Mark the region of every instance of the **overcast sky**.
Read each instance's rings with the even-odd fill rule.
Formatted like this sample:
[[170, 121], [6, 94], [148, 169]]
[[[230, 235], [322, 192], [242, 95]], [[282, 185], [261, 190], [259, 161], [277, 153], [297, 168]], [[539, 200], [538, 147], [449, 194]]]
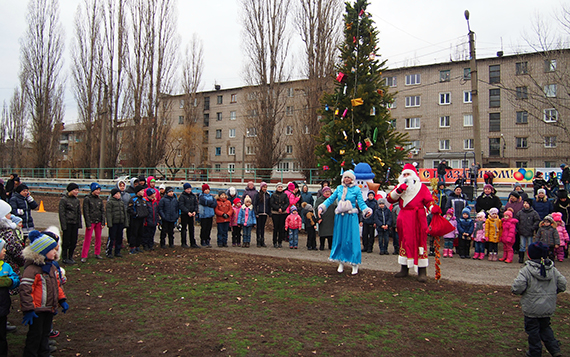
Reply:
[[[470, 25], [476, 36], [477, 58], [492, 57], [501, 49], [507, 54], [515, 53], [520, 45], [526, 48], [522, 34], [531, 30], [530, 24], [537, 14], [550, 17], [562, 2], [555, 0], [483, 0], [471, 1], [449, 0], [410, 0], [388, 1], [371, 0], [368, 9], [380, 32], [379, 41], [380, 53], [391, 67], [449, 61], [450, 57], [456, 57], [457, 47], [467, 42], [467, 26], [463, 13], [468, 8], [471, 14]], [[242, 35], [239, 0], [178, 0], [178, 28], [182, 50], [195, 32], [203, 40], [205, 64], [202, 87], [203, 91], [213, 89], [214, 84], [220, 84], [224, 88], [238, 87], [244, 84], [242, 75], [243, 63], [243, 53], [241, 49]], [[18, 82], [20, 41], [26, 28], [25, 18], [28, 0], [0, 0], [0, 102], [8, 102]], [[66, 113], [65, 122], [76, 122], [76, 104], [71, 90], [69, 49], [73, 33], [73, 20], [80, 0], [60, 0], [60, 18], [65, 29], [65, 49], [64, 72], [67, 78], [65, 99]], [[301, 51], [298, 47], [291, 50], [290, 54], [299, 57]]]

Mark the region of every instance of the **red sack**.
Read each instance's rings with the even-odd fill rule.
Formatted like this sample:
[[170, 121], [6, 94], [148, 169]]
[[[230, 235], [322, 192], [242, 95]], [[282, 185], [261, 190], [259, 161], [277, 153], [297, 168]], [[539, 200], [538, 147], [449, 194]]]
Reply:
[[438, 214], [433, 214], [431, 222], [427, 230], [427, 234], [431, 235], [433, 237], [442, 236], [454, 230], [455, 228], [450, 222]]

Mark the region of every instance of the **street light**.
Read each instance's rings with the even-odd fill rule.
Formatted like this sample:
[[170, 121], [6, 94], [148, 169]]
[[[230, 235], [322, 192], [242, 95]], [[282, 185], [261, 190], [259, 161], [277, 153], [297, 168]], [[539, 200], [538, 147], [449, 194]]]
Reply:
[[475, 33], [470, 28], [469, 19], [470, 15], [468, 10], [465, 10], [464, 15], [468, 26], [468, 30], [470, 53], [470, 66], [471, 88], [472, 109], [473, 121], [474, 148], [475, 156], [475, 161], [482, 163], [481, 137], [480, 130], [480, 124], [478, 100], [478, 75], [475, 50]]

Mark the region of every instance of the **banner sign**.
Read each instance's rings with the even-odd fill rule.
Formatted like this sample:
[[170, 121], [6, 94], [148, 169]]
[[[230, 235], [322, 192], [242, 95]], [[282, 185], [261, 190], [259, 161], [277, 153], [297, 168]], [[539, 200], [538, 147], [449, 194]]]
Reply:
[[[560, 181], [561, 175], [561, 170], [558, 168], [483, 168], [478, 171], [477, 180], [478, 183], [484, 184], [484, 175], [488, 170], [494, 174], [493, 184], [513, 184], [517, 182], [524, 184], [531, 184], [537, 170], [544, 173], [544, 179], [548, 180], [550, 176], [550, 172], [555, 172]], [[456, 180], [463, 176], [464, 172], [468, 183], [470, 182], [470, 173], [469, 169], [452, 169], [446, 171], [445, 180], [446, 184], [450, 185], [454, 184]], [[419, 169], [419, 175], [422, 183], [429, 183], [432, 178], [438, 179], [437, 169]]]

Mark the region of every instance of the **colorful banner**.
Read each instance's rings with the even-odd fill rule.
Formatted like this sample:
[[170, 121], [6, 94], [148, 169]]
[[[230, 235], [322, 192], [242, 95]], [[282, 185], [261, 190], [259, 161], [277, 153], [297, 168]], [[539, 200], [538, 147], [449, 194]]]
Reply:
[[[493, 184], [513, 184], [517, 182], [524, 184], [532, 183], [534, 176], [537, 171], [543, 172], [545, 181], [549, 179], [549, 173], [555, 171], [559, 179], [561, 178], [561, 170], [557, 168], [483, 168], [478, 171], [477, 182], [483, 184], [484, 184], [484, 175], [488, 170], [494, 174]], [[445, 178], [446, 184], [451, 185], [465, 173], [466, 178], [469, 183], [469, 169], [452, 169], [447, 171]], [[422, 183], [429, 183], [430, 179], [437, 178], [437, 169], [419, 169], [419, 175]]]

